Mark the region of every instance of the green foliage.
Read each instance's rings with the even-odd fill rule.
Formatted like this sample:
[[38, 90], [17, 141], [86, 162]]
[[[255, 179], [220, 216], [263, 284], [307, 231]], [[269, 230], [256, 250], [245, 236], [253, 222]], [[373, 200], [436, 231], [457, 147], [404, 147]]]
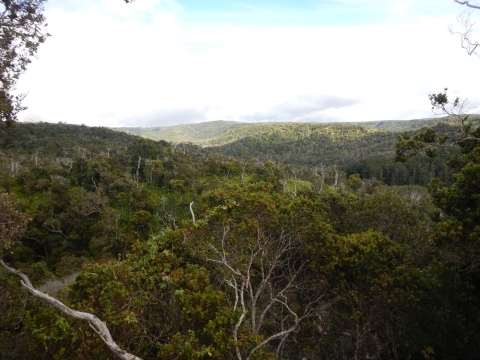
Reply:
[[[476, 140], [464, 141], [451, 163], [458, 173], [449, 186], [445, 152], [435, 159], [410, 159], [405, 163], [387, 164], [385, 160], [366, 160], [348, 168], [347, 174], [337, 167], [318, 165], [313, 169], [254, 159], [234, 160], [186, 147], [140, 139], [106, 129], [44, 124], [19, 124], [13, 129], [0, 125], [0, 182], [6, 187], [13, 209], [31, 219], [17, 247], [11, 247], [3, 259], [28, 274], [37, 285], [47, 280], [63, 282], [53, 291], [66, 303], [76, 309], [93, 312], [109, 325], [116, 341], [127, 350], [146, 359], [229, 359], [241, 356], [246, 359], [299, 358], [325, 359], [360, 358], [420, 358], [426, 356], [450, 359], [471, 358], [480, 351], [478, 337], [478, 246], [480, 157]], [[111, 356], [88, 326], [65, 317], [29, 298], [18, 287], [18, 280], [0, 272], [1, 314], [7, 314], [0, 322], [1, 358], [107, 359]], [[280, 124], [276, 128], [257, 126], [266, 153], [292, 137], [305, 142], [324, 139], [313, 125], [291, 127]], [[365, 138], [383, 141], [377, 130], [328, 125], [321, 127], [337, 150], [354, 143], [361, 147]], [[385, 186], [379, 179], [389, 184], [427, 183], [438, 173], [445, 174], [441, 181], [432, 182], [428, 190], [419, 186]], [[80, 271], [71, 289], [64, 286]], [[188, 209], [192, 201], [196, 220], [195, 224]], [[438, 125], [438, 134], [452, 128]], [[243, 290], [244, 309], [239, 298]]]
[[359, 174], [354, 174], [350, 176], [349, 176], [345, 184], [354, 190], [357, 191], [361, 188], [363, 184]]
[[404, 132], [398, 139], [396, 147], [396, 161], [404, 162], [409, 157], [424, 154], [430, 157], [435, 157], [438, 153], [438, 149], [445, 148], [471, 141], [478, 142], [479, 139], [474, 132], [477, 128], [478, 124], [478, 116], [472, 116], [464, 113], [464, 108], [468, 101], [463, 101], [458, 98], [450, 102], [446, 88], [443, 93], [434, 94], [428, 95], [432, 106], [432, 111], [438, 112], [442, 115], [448, 115], [453, 121], [452, 128], [449, 132], [443, 131], [442, 135], [438, 135], [439, 125], [435, 127], [428, 127], [422, 130], [418, 131], [412, 136], [408, 132]]
[[444, 215], [439, 222], [435, 240], [440, 245], [446, 245], [448, 249], [448, 259], [463, 268], [477, 268], [480, 263], [480, 156], [480, 147], [477, 146], [464, 156], [465, 165], [461, 169], [459, 174], [455, 175], [455, 181], [451, 186], [447, 187], [438, 181], [431, 183], [429, 187], [431, 193], [437, 206], [443, 211]]
[[134, 164], [138, 158], [138, 157], [152, 159], [156, 159], [158, 154], [158, 150], [155, 145], [155, 143], [150, 140], [140, 138], [135, 140], [135, 142], [129, 147], [128, 152], [133, 158]]
[[452, 156], [456, 152], [440, 152], [438, 156], [431, 158], [423, 156], [411, 157], [407, 157], [405, 162], [393, 162], [391, 158], [373, 159], [363, 160], [346, 166], [345, 169], [348, 175], [359, 173], [362, 179], [376, 179], [381, 181], [387, 185], [418, 185], [427, 186], [430, 181], [434, 178], [438, 178], [445, 183], [453, 183], [453, 175], [456, 171], [454, 167], [447, 165]]
[[[435, 126], [442, 135], [447, 131], [458, 125], [451, 116], [443, 119], [429, 119], [405, 121], [394, 121], [330, 124], [266, 123], [244, 123], [221, 121], [147, 129], [133, 128], [118, 129], [141, 135], [155, 140], [162, 139], [182, 144], [173, 147], [191, 153], [206, 153], [231, 156], [235, 158], [257, 158], [263, 161], [271, 160], [291, 165], [316, 166], [320, 164], [335, 165], [345, 165], [360, 161], [380, 158], [389, 159], [395, 156], [395, 142], [399, 135], [405, 131], [409, 132]], [[203, 148], [195, 147], [191, 143], [203, 146]], [[472, 115], [472, 120], [479, 118]], [[422, 184], [427, 185], [428, 180]]]
[[0, 21], [0, 27], [2, 34], [0, 44], [0, 122], [5, 122], [10, 126], [15, 123], [17, 113], [26, 108], [22, 105], [23, 95], [18, 95], [14, 94], [16, 83], [21, 75], [26, 69], [31, 60], [36, 54], [40, 45], [44, 42], [49, 35], [45, 31], [46, 23], [46, 19], [43, 14], [43, 5], [46, 0], [1, 0], [2, 14]]
[[29, 220], [28, 217], [23, 214], [17, 201], [9, 194], [5, 192], [0, 188], [0, 257], [4, 255], [4, 253], [10, 249], [13, 244], [25, 233], [27, 224]]
[[369, 231], [332, 239], [321, 248], [311, 248], [312, 256], [319, 259], [315, 265], [315, 270], [323, 274], [330, 289], [328, 293], [333, 298], [331, 308], [324, 313], [319, 324], [323, 330], [318, 336], [326, 351], [331, 353], [336, 358], [365, 358], [371, 356], [378, 358], [387, 358], [396, 352], [397, 342], [406, 335], [403, 321], [410, 307], [414, 305], [418, 297], [417, 283], [418, 271], [405, 261], [405, 252], [401, 245], [376, 232]]
[[115, 128], [115, 130], [130, 133], [154, 140], [162, 140], [171, 141], [177, 143], [193, 143], [198, 144], [209, 141], [213, 138], [220, 136], [227, 131], [234, 128], [247, 125], [245, 123], [230, 121], [213, 121], [199, 124], [184, 124], [173, 126], [150, 128], [136, 128], [132, 127], [124, 128]]
[[[320, 162], [331, 165], [349, 163], [364, 158], [375, 156], [388, 156], [394, 143], [394, 135], [385, 131], [356, 125], [330, 124], [287, 124], [272, 123], [268, 124], [253, 124], [249, 127], [240, 127], [225, 133], [221, 139], [214, 141], [204, 150], [212, 153], [245, 158], [254, 157], [264, 161], [271, 160], [288, 164], [308, 166], [314, 166]], [[373, 146], [377, 153], [373, 153]]]
[[[144, 358], [183, 359], [210, 357], [220, 359], [231, 358], [232, 340], [227, 330], [235, 320], [235, 314], [229, 306], [223, 293], [213, 288], [209, 280], [209, 272], [200, 266], [187, 264], [170, 250], [164, 249], [163, 245], [176, 240], [180, 234], [168, 233], [144, 243], [138, 243], [125, 261], [113, 261], [103, 265], [93, 265], [86, 267], [78, 278], [69, 296], [71, 307], [92, 311], [109, 324], [115, 327], [115, 333], [119, 343], [126, 349]], [[79, 344], [79, 350], [87, 359], [103, 346], [97, 341], [90, 344]], [[81, 337], [78, 329], [71, 335], [73, 339]]]
[[429, 157], [433, 157], [438, 155], [438, 149], [430, 147], [433, 145], [443, 145], [449, 137], [446, 135], [438, 137], [434, 128], [428, 128], [418, 132], [413, 136], [406, 132], [401, 135], [398, 139], [396, 153], [396, 161], [400, 161], [402, 162], [406, 161], [407, 157], [414, 156], [421, 154], [425, 154]]

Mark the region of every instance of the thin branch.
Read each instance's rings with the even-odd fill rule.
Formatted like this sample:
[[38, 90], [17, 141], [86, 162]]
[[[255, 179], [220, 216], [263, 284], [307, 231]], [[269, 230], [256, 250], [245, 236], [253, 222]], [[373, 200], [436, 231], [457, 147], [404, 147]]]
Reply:
[[[283, 304], [290, 313], [294, 316], [295, 320], [294, 324], [289, 328], [285, 330], [278, 333], [272, 335], [264, 340], [250, 351], [249, 358], [248, 356], [247, 360], [251, 359], [254, 352], [264, 346], [271, 341], [280, 337], [286, 337], [297, 329], [299, 325], [304, 319], [313, 315], [312, 309], [310, 307], [313, 303], [308, 304], [306, 313], [299, 318], [295, 312], [287, 305], [281, 301], [277, 300], [278, 302]], [[283, 340], [282, 343], [283, 345]]]
[[104, 322], [94, 315], [89, 313], [74, 310], [64, 304], [55, 298], [48, 295], [34, 288], [28, 277], [26, 275], [19, 271], [6, 265], [1, 259], [0, 264], [8, 271], [18, 276], [22, 279], [21, 282], [22, 287], [35, 297], [45, 302], [58, 309], [66, 315], [80, 320], [87, 321], [91, 327], [104, 343], [113, 353], [118, 358], [124, 360], [142, 360], [142, 359], [125, 351], [118, 346], [113, 339], [108, 328]]
[[426, 145], [439, 148], [448, 148], [459, 145], [459, 144], [464, 142], [467, 141], [476, 141], [480, 142], [480, 138], [474, 137], [468, 137], [448, 144], [432, 143], [431, 142], [425, 143]]
[[242, 310], [242, 312], [233, 330], [233, 337], [234, 337], [236, 353], [239, 360], [243, 360], [242, 359], [240, 348], [238, 344], [238, 331], [246, 316], [247, 312], [244, 299], [244, 292], [245, 282], [242, 282], [242, 285], [240, 291], [239, 290], [240, 295], [240, 299]]
[[475, 23], [470, 20], [470, 16], [473, 10], [468, 10], [470, 11], [465, 11], [458, 15], [457, 20], [459, 24], [463, 26], [463, 30], [459, 31], [455, 31], [453, 25], [449, 25], [449, 30], [451, 34], [460, 36], [461, 43], [461, 47], [467, 51], [468, 55], [477, 54], [476, 51], [480, 43], [471, 39], [471, 37]]
[[50, 225], [47, 224], [47, 220], [43, 225], [43, 227], [47, 229], [49, 231], [54, 233], [58, 233], [65, 237], [67, 237], [63, 232], [60, 227], [56, 227], [54, 223], [55, 221], [54, 217], [53, 216], [53, 210], [51, 214]]

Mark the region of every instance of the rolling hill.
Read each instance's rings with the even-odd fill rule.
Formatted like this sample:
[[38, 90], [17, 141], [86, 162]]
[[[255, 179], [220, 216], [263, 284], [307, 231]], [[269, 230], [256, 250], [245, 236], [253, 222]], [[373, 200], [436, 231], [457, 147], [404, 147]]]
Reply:
[[407, 131], [415, 131], [428, 126], [437, 126], [439, 132], [448, 132], [453, 130], [453, 118], [432, 118], [406, 121], [380, 121], [353, 123], [277, 123], [273, 122], [257, 123], [247, 123], [228, 121], [217, 121], [194, 124], [152, 128], [116, 128], [117, 131], [124, 131], [154, 140], [164, 140], [174, 143], [188, 143], [202, 147], [202, 152], [237, 158], [257, 158], [263, 161], [271, 160], [287, 164], [306, 166], [314, 166], [320, 163], [328, 165], [338, 165], [345, 166], [356, 162], [374, 158], [392, 158], [394, 154], [395, 144], [400, 133]]

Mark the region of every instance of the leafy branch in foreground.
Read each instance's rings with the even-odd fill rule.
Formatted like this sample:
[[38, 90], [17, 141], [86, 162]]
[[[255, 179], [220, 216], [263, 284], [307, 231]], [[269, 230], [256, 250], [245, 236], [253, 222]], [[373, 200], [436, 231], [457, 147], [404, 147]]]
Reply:
[[456, 146], [462, 143], [469, 142], [480, 142], [480, 137], [477, 136], [474, 131], [477, 127], [469, 114], [466, 114], [466, 107], [469, 103], [468, 99], [463, 100], [458, 98], [450, 102], [447, 92], [447, 87], [443, 92], [436, 94], [430, 94], [429, 97], [432, 107], [432, 111], [437, 115], [445, 115], [449, 117], [453, 120], [454, 124], [460, 126], [457, 132], [446, 133], [438, 136], [436, 128], [430, 127], [420, 131], [413, 135], [409, 134], [408, 132], [404, 132], [399, 138], [396, 145], [396, 152], [395, 161], [405, 162], [408, 157], [424, 154], [430, 157], [437, 156], [439, 148], [446, 148]]
[[34, 288], [28, 277], [26, 275], [19, 271], [6, 265], [1, 259], [0, 264], [9, 272], [18, 276], [22, 279], [21, 282], [22, 287], [35, 297], [45, 302], [58, 309], [65, 314], [76, 319], [87, 321], [92, 329], [117, 358], [124, 360], [142, 360], [142, 359], [125, 351], [118, 346], [113, 339], [109, 330], [104, 322], [94, 315], [89, 313], [74, 310], [64, 304], [55, 298], [48, 295]]

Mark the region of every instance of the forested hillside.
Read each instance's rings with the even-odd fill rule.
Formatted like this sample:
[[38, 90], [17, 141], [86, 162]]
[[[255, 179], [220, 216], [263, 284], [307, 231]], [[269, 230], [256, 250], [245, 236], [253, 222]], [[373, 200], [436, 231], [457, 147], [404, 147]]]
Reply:
[[[323, 142], [340, 150], [356, 145], [362, 155], [368, 141], [377, 141], [381, 153], [383, 143], [396, 140], [390, 133], [358, 126], [324, 125], [331, 136], [321, 135], [312, 128], [310, 135], [265, 133], [244, 149], [270, 155], [241, 158], [226, 150], [215, 155], [204, 149], [154, 141], [103, 128], [57, 124], [17, 124], [13, 129], [0, 123], [0, 241], [3, 261], [28, 275], [36, 287], [57, 297], [73, 309], [93, 313], [106, 323], [119, 347], [144, 359], [476, 359], [480, 349], [480, 298], [478, 206], [479, 142], [463, 141], [450, 168], [444, 162], [454, 154], [443, 153], [444, 159], [413, 158], [403, 164], [357, 157], [349, 166], [350, 176], [320, 154], [312, 161], [300, 152], [306, 163], [282, 164], [272, 149], [294, 139], [312, 147]], [[2, 269], [0, 273], [1, 298], [0, 307], [0, 359], [110, 359], [112, 355], [88, 324], [72, 319], [22, 291], [18, 277]], [[410, 172], [422, 168], [422, 182], [431, 182], [436, 172], [440, 168], [451, 187], [436, 179], [428, 188], [417, 185], [389, 186], [378, 179], [407, 176], [402, 183], [415, 183]], [[383, 171], [390, 168], [399, 170], [394, 176]]]
[[[455, 125], [455, 119], [451, 117], [438, 118], [433, 118], [413, 120], [397, 120], [358, 122], [330, 123], [282, 123], [274, 122], [252, 123], [220, 120], [207, 122], [148, 128], [136, 127], [113, 128], [114, 130], [121, 131], [155, 140], [163, 140], [175, 143], [189, 143], [206, 146], [213, 146], [224, 145], [241, 139], [274, 134], [278, 137], [293, 140], [307, 138], [314, 134], [318, 136], [322, 135], [330, 137], [334, 140], [340, 137], [347, 139], [355, 137], [355, 131], [344, 130], [350, 127], [360, 126], [370, 128], [357, 133], [357, 137], [365, 133], [370, 133], [374, 130], [382, 130], [395, 133], [401, 133], [407, 131], [414, 131], [439, 124], [448, 125]], [[478, 121], [480, 116], [472, 115], [472, 120]]]
[[242, 127], [228, 131], [219, 139], [212, 140], [207, 148], [209, 152], [231, 156], [256, 157], [265, 161], [270, 160], [293, 164], [297, 164], [309, 166], [313, 165], [321, 159], [321, 162], [331, 165], [335, 163], [339, 165], [374, 156], [383, 157], [393, 155], [392, 146], [395, 142], [396, 134], [357, 125], [330, 124], [326, 125], [280, 123], [274, 124], [260, 124], [249, 127], [249, 132]]
[[[456, 127], [454, 119], [448, 117], [442, 118], [405, 121], [392, 121], [353, 123], [312, 124], [286, 123], [245, 123], [221, 121], [147, 129], [127, 129], [146, 138], [170, 140], [185, 151], [231, 157], [237, 159], [256, 158], [262, 161], [272, 161], [293, 166], [300, 166], [312, 169], [319, 166], [337, 167], [345, 171], [350, 175], [358, 173], [364, 178], [376, 178], [389, 185], [403, 185], [412, 184], [427, 185], [431, 178], [437, 177], [448, 183], [452, 178], [453, 171], [446, 163], [456, 149], [446, 149], [436, 159], [424, 158], [409, 159], [406, 164], [392, 162], [395, 152], [395, 144], [400, 134], [406, 131], [412, 133], [428, 126], [435, 126], [438, 133], [447, 134], [453, 139]], [[479, 117], [473, 116], [472, 120], [477, 121]]]
[[[400, 133], [404, 132], [417, 131], [423, 128], [429, 127], [433, 127], [439, 125], [443, 125], [458, 126], [458, 118], [454, 116], [446, 116], [440, 117], [421, 119], [409, 120], [399, 120], [377, 121], [360, 122], [355, 124], [386, 130]], [[468, 116], [470, 120], [474, 124], [478, 124], [480, 120], [480, 115], [476, 114], [472, 114]], [[350, 124], [354, 124], [356, 123], [348, 123]]]
[[118, 131], [122, 131], [154, 140], [165, 140], [176, 143], [192, 143], [200, 145], [201, 144], [208, 143], [214, 139], [220, 137], [229, 130], [250, 125], [251, 124], [231, 121], [224, 121], [220, 120], [216, 121], [192, 124], [184, 124], [172, 126], [145, 128], [140, 127], [114, 128], [113, 129]]

